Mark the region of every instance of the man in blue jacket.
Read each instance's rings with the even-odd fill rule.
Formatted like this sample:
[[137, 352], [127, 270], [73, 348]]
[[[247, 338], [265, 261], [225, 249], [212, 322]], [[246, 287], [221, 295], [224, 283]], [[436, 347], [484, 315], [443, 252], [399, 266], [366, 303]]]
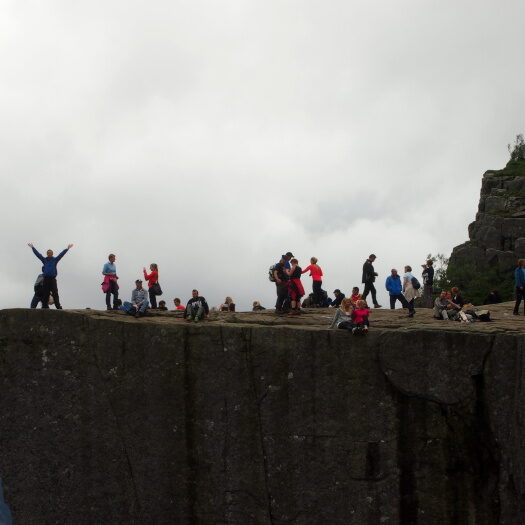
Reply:
[[66, 254], [68, 250], [72, 248], [74, 244], [69, 244], [67, 248], [62, 251], [57, 257], [53, 257], [53, 251], [48, 249], [45, 258], [35, 249], [32, 243], [27, 244], [32, 250], [36, 257], [42, 261], [43, 265], [43, 272], [42, 303], [42, 308], [49, 308], [48, 302], [50, 293], [53, 297], [54, 302], [56, 309], [62, 309], [60, 303], [56, 279], [57, 275], [57, 265], [61, 258]]
[[[525, 299], [525, 259], [519, 259], [517, 267], [514, 272], [515, 283], [516, 291], [516, 300], [513, 313], [515, 315], [519, 315], [519, 310], [520, 304], [522, 299]], [[524, 316], [525, 314], [525, 301], [524, 302]]]
[[396, 268], [391, 270], [391, 275], [386, 279], [385, 286], [390, 296], [390, 308], [395, 309], [396, 300], [400, 301], [403, 307], [409, 309], [409, 317], [413, 317], [415, 310], [406, 299], [402, 293], [402, 283], [399, 275]]

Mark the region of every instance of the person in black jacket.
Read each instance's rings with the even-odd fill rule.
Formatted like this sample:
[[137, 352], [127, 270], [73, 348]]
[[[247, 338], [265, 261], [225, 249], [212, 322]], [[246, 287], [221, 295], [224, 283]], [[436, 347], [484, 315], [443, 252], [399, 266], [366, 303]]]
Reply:
[[334, 293], [335, 299], [332, 301], [330, 306], [336, 308], [340, 306], [342, 302], [345, 297], [345, 294], [340, 291], [339, 289], [335, 289], [333, 293]]
[[375, 272], [373, 264], [376, 258], [376, 254], [370, 254], [370, 255], [363, 265], [362, 283], [364, 283], [363, 298], [366, 302], [367, 293], [371, 293], [373, 303], [375, 308], [381, 308], [381, 305], [377, 302], [375, 285], [374, 287], [375, 278], [378, 274]]
[[430, 258], [426, 263], [422, 265], [423, 271], [422, 270], [423, 290], [423, 304], [425, 308], [433, 308], [434, 306], [432, 298], [433, 285], [434, 273], [433, 262]]

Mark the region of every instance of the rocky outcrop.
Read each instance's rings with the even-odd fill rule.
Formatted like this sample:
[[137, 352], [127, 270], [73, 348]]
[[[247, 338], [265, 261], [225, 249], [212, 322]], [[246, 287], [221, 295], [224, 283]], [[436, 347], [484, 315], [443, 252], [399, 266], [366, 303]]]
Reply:
[[[525, 522], [525, 447], [524, 436], [525, 376], [524, 334], [518, 332], [458, 325], [454, 331], [444, 324], [375, 329], [365, 338], [352, 337], [345, 331], [309, 326], [252, 325], [236, 313], [237, 323], [215, 321], [194, 326], [175, 318], [134, 319], [88, 312], [6, 310], [0, 312], [0, 470], [15, 523], [34, 524], [269, 524], [442, 525], [446, 524], [515, 525]], [[381, 312], [385, 318], [400, 313]]]
[[508, 275], [515, 266], [517, 258], [525, 258], [525, 161], [508, 163], [513, 167], [497, 171], [487, 171], [483, 176], [479, 206], [475, 221], [468, 226], [469, 241], [459, 246], [455, 247], [450, 258], [450, 268], [459, 267], [467, 264], [480, 271], [493, 270], [496, 279], [509, 280]]

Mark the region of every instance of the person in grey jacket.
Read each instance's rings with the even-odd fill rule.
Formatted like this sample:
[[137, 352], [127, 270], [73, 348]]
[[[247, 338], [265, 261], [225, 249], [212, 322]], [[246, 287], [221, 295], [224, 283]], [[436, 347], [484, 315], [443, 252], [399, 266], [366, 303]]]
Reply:
[[148, 298], [148, 293], [142, 286], [142, 280], [135, 280], [136, 288], [132, 291], [131, 302], [126, 301], [123, 305], [123, 308], [128, 314], [133, 315], [138, 318], [144, 314], [149, 305]]

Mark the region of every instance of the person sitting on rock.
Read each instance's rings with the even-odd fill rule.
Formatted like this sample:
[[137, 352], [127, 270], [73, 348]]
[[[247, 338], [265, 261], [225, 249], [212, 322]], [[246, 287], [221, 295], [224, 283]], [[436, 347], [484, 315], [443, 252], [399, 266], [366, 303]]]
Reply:
[[331, 307], [337, 308], [341, 305], [342, 301], [345, 297], [345, 294], [340, 291], [340, 289], [336, 289], [333, 291], [335, 298], [331, 303]]
[[235, 304], [233, 300], [229, 295], [225, 299], [224, 303], [219, 306], [218, 309], [219, 311], [228, 312], [235, 312]]
[[148, 297], [148, 293], [142, 286], [142, 280], [138, 279], [135, 281], [136, 287], [132, 292], [131, 298], [131, 302], [125, 301], [122, 308], [127, 314], [132, 315], [138, 318], [144, 315], [149, 305]]
[[254, 301], [252, 307], [253, 305], [252, 311], [260, 311], [265, 310], [265, 307], [262, 306], [259, 301]]
[[180, 298], [176, 298], [173, 300], [174, 304], [175, 310], [185, 310], [185, 308], [181, 303], [181, 302]]
[[199, 296], [198, 290], [194, 289], [192, 292], [192, 298], [188, 302], [184, 313], [184, 317], [187, 321], [191, 321], [198, 322], [209, 315], [209, 308], [207, 303], [204, 297]]
[[352, 315], [352, 319], [354, 326], [352, 330], [353, 334], [361, 333], [366, 334], [369, 328], [369, 319], [370, 311], [365, 300], [362, 299], [357, 301], [356, 307], [353, 310]]
[[502, 302], [501, 296], [497, 290], [491, 290], [490, 292], [485, 299], [483, 303], [484, 305], [491, 304], [498, 304]]
[[354, 307], [356, 306], [357, 302], [357, 301], [362, 299], [362, 294], [359, 293], [359, 287], [353, 287], [352, 289], [352, 293], [350, 298]]
[[454, 320], [457, 318], [457, 314], [461, 308], [457, 305], [454, 304], [451, 300], [451, 295], [448, 291], [442, 290], [439, 296], [435, 299], [434, 304], [434, 310], [433, 314], [434, 318], [438, 319], [449, 320]]
[[462, 296], [458, 287], [456, 286], [451, 288], [451, 298], [452, 302], [456, 304], [462, 308], [465, 304], [465, 301]]
[[352, 302], [350, 298], [344, 298], [341, 303], [340, 307], [337, 309], [331, 324], [331, 328], [346, 329], [350, 331], [355, 327], [352, 320], [353, 306]]
[[160, 300], [158, 306], [158, 310], [165, 311], [169, 310], [168, 309], [166, 306], [166, 302], [164, 300]]

